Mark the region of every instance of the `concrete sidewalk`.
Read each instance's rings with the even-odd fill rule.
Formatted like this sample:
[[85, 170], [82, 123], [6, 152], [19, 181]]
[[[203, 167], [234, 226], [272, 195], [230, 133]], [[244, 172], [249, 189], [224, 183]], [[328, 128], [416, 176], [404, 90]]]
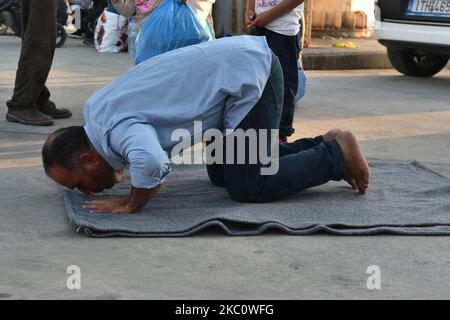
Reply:
[[[229, 237], [219, 230], [210, 230], [193, 237], [177, 239], [164, 238], [146, 239], [92, 239], [77, 233], [66, 218], [61, 191], [46, 177], [41, 164], [40, 151], [47, 134], [61, 127], [82, 124], [82, 106], [88, 97], [130, 67], [133, 60], [126, 54], [101, 54], [83, 46], [79, 40], [70, 39], [64, 47], [58, 50], [48, 84], [57, 105], [71, 109], [75, 115], [72, 119], [58, 121], [54, 127], [42, 128], [23, 126], [6, 122], [4, 103], [11, 96], [21, 41], [11, 37], [0, 37], [0, 299], [417, 299], [450, 299], [450, 254], [448, 237], [415, 237], [393, 236], [361, 237], [337, 237], [324, 234], [304, 237], [287, 236], [274, 230], [257, 237]], [[296, 110], [296, 137], [320, 134], [333, 126], [353, 130], [360, 140], [367, 155], [372, 158], [396, 160], [417, 160], [450, 178], [450, 70], [445, 70], [432, 79], [418, 79], [405, 77], [391, 69], [381, 70], [326, 71], [309, 71], [307, 93]], [[377, 264], [381, 269], [382, 290], [367, 289], [367, 267]], [[70, 264], [81, 267], [81, 290], [67, 290], [67, 268]]]
[[[311, 47], [303, 49], [303, 63], [305, 70], [342, 70], [365, 69], [390, 69], [392, 66], [387, 55], [387, 49], [383, 46], [374, 38], [346, 38], [342, 39], [330, 37], [325, 38], [313, 38]], [[332, 45], [342, 43], [347, 44], [351, 43], [357, 46], [353, 49], [336, 47]], [[450, 69], [450, 61], [446, 68]]]
[[[331, 38], [327, 39], [313, 38], [311, 46], [303, 50], [303, 62], [305, 70], [339, 70], [362, 69], [387, 69], [392, 68], [386, 53], [386, 48], [380, 44], [375, 39], [361, 38], [339, 39]], [[352, 49], [333, 47], [335, 43], [352, 43], [358, 47]]]

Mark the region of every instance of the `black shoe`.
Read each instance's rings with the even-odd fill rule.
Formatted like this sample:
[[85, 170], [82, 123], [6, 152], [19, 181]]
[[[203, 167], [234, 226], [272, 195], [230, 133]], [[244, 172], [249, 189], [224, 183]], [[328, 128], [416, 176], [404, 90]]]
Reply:
[[20, 123], [25, 125], [40, 126], [50, 126], [54, 123], [52, 119], [46, 116], [35, 108], [29, 107], [9, 107], [6, 116], [6, 120], [12, 122]]
[[38, 106], [39, 111], [45, 115], [51, 118], [56, 119], [70, 118], [72, 116], [72, 112], [70, 110], [61, 108], [61, 109], [56, 108], [55, 104], [51, 101], [48, 101], [47, 103]]

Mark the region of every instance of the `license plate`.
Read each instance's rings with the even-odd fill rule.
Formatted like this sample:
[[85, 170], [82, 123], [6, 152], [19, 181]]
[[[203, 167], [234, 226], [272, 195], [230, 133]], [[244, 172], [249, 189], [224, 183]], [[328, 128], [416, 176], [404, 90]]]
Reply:
[[450, 18], [450, 0], [410, 0], [406, 14], [408, 16], [436, 17]]

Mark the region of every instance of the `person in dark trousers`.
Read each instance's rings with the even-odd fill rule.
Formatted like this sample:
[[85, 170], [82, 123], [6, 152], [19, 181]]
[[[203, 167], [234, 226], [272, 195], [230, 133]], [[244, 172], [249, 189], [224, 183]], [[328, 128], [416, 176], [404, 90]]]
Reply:
[[286, 143], [289, 136], [293, 135], [295, 131], [293, 126], [295, 107], [295, 98], [298, 86], [298, 62], [301, 49], [300, 42], [302, 36], [301, 25], [302, 10], [301, 5], [305, 0], [274, 0], [270, 1], [262, 0], [248, 0], [245, 16], [247, 25], [249, 29], [249, 34], [254, 35], [265, 36], [270, 47], [279, 59], [283, 70], [284, 78], [284, 100], [283, 111], [280, 126], [280, 143]]
[[56, 42], [57, 0], [22, 0], [20, 3], [22, 10], [22, 44], [16, 77], [14, 91], [11, 100], [7, 101], [8, 111], [5, 118], [9, 121], [27, 125], [44, 126], [52, 125], [54, 123], [52, 119], [67, 118], [73, 114], [67, 109], [57, 109], [55, 105], [50, 99], [50, 93], [48, 89], [45, 85], [50, 71], [54, 55]]
[[104, 10], [109, 4], [107, 0], [94, 0], [92, 8], [87, 10], [82, 10], [82, 29], [85, 35], [84, 44], [91, 47], [95, 47], [94, 42], [95, 29], [95, 25], [98, 19], [102, 14]]

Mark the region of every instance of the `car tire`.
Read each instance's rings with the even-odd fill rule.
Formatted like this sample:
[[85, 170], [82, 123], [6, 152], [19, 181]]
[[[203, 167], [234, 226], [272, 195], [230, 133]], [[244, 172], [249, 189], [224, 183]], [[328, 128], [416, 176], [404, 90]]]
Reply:
[[449, 60], [449, 56], [437, 55], [431, 55], [421, 54], [412, 50], [405, 50], [394, 48], [388, 48], [387, 51], [389, 59], [393, 67], [400, 72], [408, 76], [423, 77], [431, 77], [441, 71], [447, 64]]

